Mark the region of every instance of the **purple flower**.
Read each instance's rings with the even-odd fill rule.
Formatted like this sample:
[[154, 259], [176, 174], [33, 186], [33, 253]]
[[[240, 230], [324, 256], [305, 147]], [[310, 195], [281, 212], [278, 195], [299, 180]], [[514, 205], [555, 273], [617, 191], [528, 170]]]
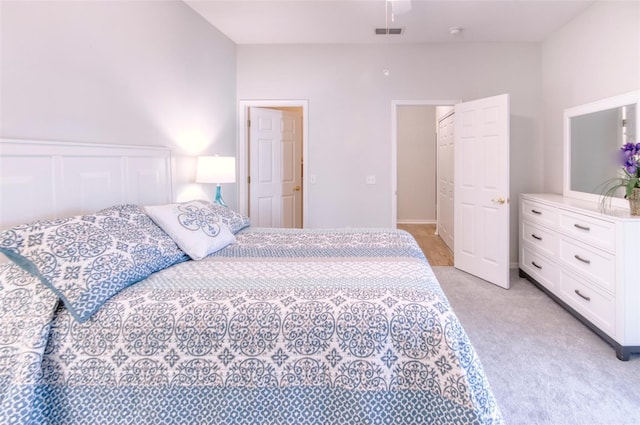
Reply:
[[619, 152], [620, 154], [620, 162], [623, 167], [629, 174], [634, 175], [637, 173], [640, 167], [640, 143], [635, 144], [633, 143], [627, 143], [621, 147]]

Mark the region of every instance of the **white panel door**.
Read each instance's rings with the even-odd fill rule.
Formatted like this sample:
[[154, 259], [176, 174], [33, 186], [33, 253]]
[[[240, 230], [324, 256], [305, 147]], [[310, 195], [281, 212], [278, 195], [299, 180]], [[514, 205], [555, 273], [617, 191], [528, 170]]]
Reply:
[[283, 227], [287, 228], [302, 227], [302, 171], [301, 167], [302, 149], [302, 127], [300, 115], [293, 112], [254, 107], [250, 109], [250, 159], [249, 214], [254, 225], [260, 227]]
[[454, 212], [455, 220], [454, 263], [455, 267], [502, 287], [509, 288], [509, 149], [510, 139], [509, 94], [462, 103], [455, 106], [455, 133]]
[[438, 234], [449, 248], [453, 251], [454, 247], [454, 143], [455, 127], [454, 112], [438, 121], [438, 137], [437, 144], [438, 160], [437, 219]]

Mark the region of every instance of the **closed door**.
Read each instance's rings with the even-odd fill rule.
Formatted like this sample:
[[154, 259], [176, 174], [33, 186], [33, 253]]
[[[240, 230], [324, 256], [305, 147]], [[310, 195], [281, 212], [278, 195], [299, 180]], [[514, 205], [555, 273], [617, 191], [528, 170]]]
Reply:
[[453, 251], [454, 247], [454, 155], [455, 114], [452, 112], [438, 121], [437, 158], [437, 226], [438, 234], [449, 248]]
[[509, 203], [509, 94], [457, 104], [455, 108], [455, 131], [454, 208], [455, 222], [454, 263], [455, 267], [502, 287], [509, 288], [509, 228], [510, 224]]
[[259, 227], [271, 227], [302, 228], [302, 126], [300, 113], [273, 109], [252, 107], [250, 111], [249, 176], [249, 214], [253, 225]]

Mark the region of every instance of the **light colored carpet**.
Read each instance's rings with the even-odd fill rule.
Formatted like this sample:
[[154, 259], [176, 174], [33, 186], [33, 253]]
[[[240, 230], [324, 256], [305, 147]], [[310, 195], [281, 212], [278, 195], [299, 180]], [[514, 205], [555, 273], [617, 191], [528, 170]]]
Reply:
[[589, 424], [640, 424], [640, 355], [634, 353], [627, 363], [616, 358], [613, 348], [528, 281], [518, 277], [517, 270], [511, 271], [511, 289], [505, 290], [451, 267], [432, 267], [454, 310], [462, 323], [478, 353], [506, 422], [511, 425], [528, 424]]

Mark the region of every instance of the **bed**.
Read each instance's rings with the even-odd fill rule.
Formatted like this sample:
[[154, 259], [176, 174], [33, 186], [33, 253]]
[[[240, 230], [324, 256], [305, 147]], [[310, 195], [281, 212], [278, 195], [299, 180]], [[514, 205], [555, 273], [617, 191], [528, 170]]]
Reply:
[[0, 423], [185, 424], [335, 424], [502, 423], [501, 415], [478, 357], [415, 240], [406, 232], [395, 230], [307, 230], [251, 228], [247, 217], [202, 201], [170, 204], [177, 212], [207, 211], [197, 219], [230, 231], [232, 237], [198, 260], [191, 259], [192, 247], [183, 248], [179, 238], [162, 226], [152, 212], [137, 204], [122, 204], [90, 213], [14, 225], [0, 233], [0, 250], [13, 261], [0, 266]]

